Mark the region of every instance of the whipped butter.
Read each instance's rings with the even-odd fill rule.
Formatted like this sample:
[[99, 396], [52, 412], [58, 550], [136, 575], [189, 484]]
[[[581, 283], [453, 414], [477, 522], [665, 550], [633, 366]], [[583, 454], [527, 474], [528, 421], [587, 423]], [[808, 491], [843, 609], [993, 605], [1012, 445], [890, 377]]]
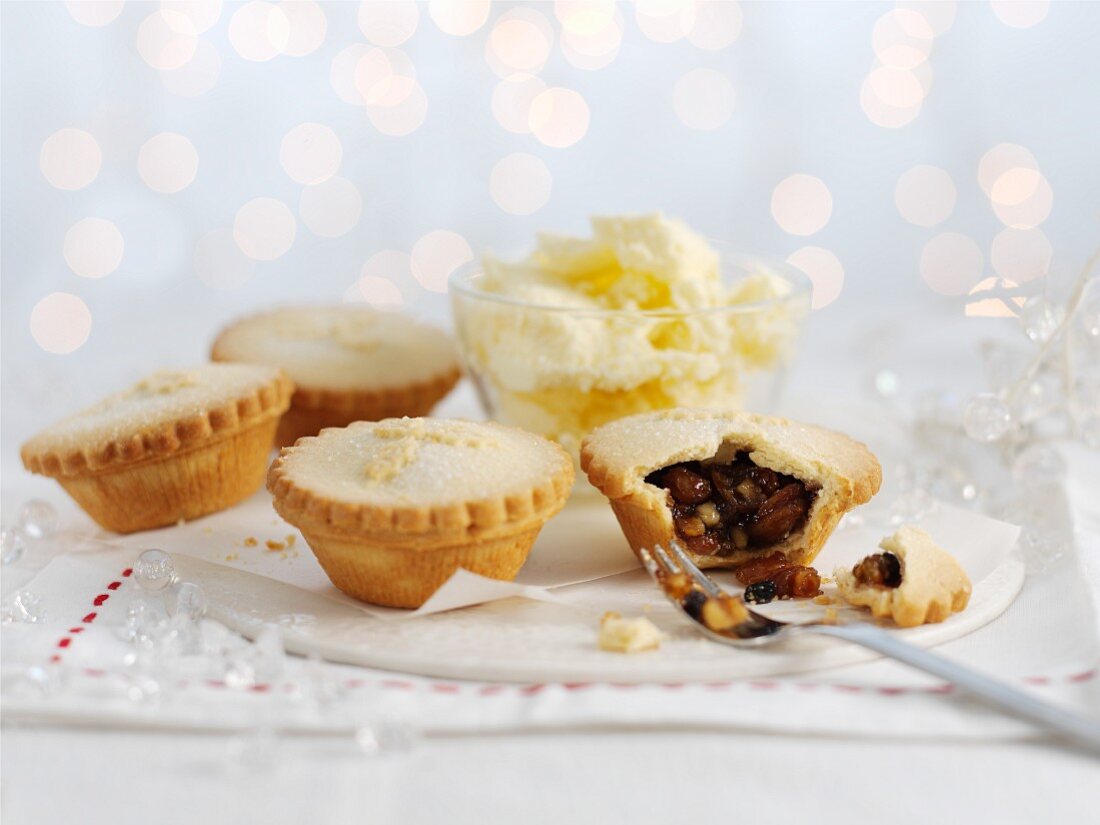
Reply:
[[540, 233], [535, 251], [523, 261], [506, 261], [487, 255], [477, 289], [500, 300], [477, 299], [461, 293], [455, 296], [456, 319], [471, 369], [487, 391], [495, 416], [501, 421], [552, 437], [575, 453], [582, 437], [600, 424], [629, 414], [678, 406], [725, 408], [742, 406], [746, 373], [775, 367], [787, 356], [797, 331], [798, 302], [773, 301], [793, 291], [789, 282], [761, 271], [730, 283], [722, 279], [719, 255], [704, 238], [679, 220], [653, 215], [593, 218], [591, 239]]

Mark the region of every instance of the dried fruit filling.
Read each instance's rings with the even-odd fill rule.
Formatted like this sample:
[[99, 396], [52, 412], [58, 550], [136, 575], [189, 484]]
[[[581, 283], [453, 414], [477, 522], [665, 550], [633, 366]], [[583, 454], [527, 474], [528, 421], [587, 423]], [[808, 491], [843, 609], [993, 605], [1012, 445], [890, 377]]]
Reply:
[[[693, 555], [728, 557], [739, 551], [764, 551], [782, 541], [805, 524], [815, 493], [798, 479], [754, 464], [742, 451], [729, 462], [709, 461], [683, 462], [655, 471], [645, 478], [647, 482], [667, 489], [676, 532], [682, 543]], [[773, 598], [809, 597], [820, 593], [820, 577], [814, 569], [788, 563], [781, 552], [752, 559], [737, 567], [737, 576], [746, 586], [771, 581], [775, 588], [758, 587], [754, 593], [758, 602], [769, 601]]]
[[894, 588], [900, 586], [902, 579], [901, 563], [898, 557], [891, 553], [870, 554], [854, 566], [852, 571], [856, 582], [861, 585]]

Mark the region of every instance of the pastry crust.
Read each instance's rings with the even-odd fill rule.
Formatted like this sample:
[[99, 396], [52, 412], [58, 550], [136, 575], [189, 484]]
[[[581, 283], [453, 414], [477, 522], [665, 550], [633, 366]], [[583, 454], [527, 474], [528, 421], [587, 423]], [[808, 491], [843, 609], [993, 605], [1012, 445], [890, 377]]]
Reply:
[[159, 372], [44, 430], [22, 446], [21, 455], [28, 470], [54, 478], [94, 520], [106, 529], [124, 533], [160, 527], [220, 510], [252, 495], [261, 485], [278, 420], [289, 404], [293, 386], [275, 367], [208, 364], [195, 369]]
[[340, 427], [359, 420], [374, 421], [389, 417], [426, 415], [452, 389], [462, 375], [452, 343], [443, 332], [403, 316], [354, 305], [285, 307], [240, 319], [221, 331], [213, 345], [210, 358], [220, 362], [263, 363], [282, 367], [297, 384], [291, 407], [276, 436], [279, 447], [293, 444], [299, 437], [315, 435], [326, 427]]
[[953, 613], [963, 610], [969, 603], [972, 587], [966, 572], [952, 555], [936, 544], [929, 534], [914, 526], [906, 525], [880, 543], [881, 549], [896, 556], [901, 564], [902, 578], [899, 587], [887, 587], [858, 583], [851, 568], [836, 568], [834, 576], [840, 595], [851, 604], [868, 607], [874, 616], [882, 618], [890, 617], [900, 627], [910, 627], [943, 621]]
[[581, 446], [581, 464], [590, 482], [607, 497], [634, 552], [659, 544], [666, 546], [676, 535], [666, 490], [645, 482], [648, 473], [680, 462], [711, 459], [722, 449], [747, 452], [753, 463], [799, 479], [816, 494], [804, 526], [767, 550], [742, 550], [725, 557], [692, 555], [694, 560], [703, 568], [733, 566], [763, 553], [781, 552], [794, 564], [810, 564], [845, 512], [871, 499], [881, 485], [881, 466], [866, 446], [836, 432], [783, 419], [738, 412], [676, 409], [631, 416], [600, 427], [584, 439]]
[[559, 445], [537, 436], [494, 423], [412, 418], [354, 423], [342, 429], [331, 428], [283, 449], [269, 471], [267, 484], [279, 515], [299, 528], [334, 584], [349, 595], [369, 602], [400, 607], [418, 607], [459, 567], [494, 578], [512, 579], [520, 569], [543, 524], [563, 507], [574, 483], [571, 458]]

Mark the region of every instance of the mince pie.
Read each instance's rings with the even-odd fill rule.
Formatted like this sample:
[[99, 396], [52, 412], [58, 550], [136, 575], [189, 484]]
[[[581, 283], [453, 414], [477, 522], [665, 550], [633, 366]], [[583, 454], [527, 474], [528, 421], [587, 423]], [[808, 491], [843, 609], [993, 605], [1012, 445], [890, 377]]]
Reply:
[[913, 526], [905, 526], [879, 544], [883, 552], [868, 556], [849, 569], [838, 568], [834, 574], [839, 592], [850, 604], [869, 607], [873, 615], [880, 618], [891, 617], [898, 626], [907, 627], [942, 621], [967, 607], [971, 592], [970, 580], [960, 564], [945, 550], [938, 546], [926, 532]]
[[275, 508], [284, 519], [299, 528], [334, 586], [355, 598], [376, 604], [397, 607], [418, 607], [459, 568], [488, 577], [511, 581], [521, 568], [543, 524], [563, 507], [573, 484], [573, 461], [559, 445], [536, 435], [494, 423], [404, 417], [331, 428], [283, 449], [269, 471], [268, 482]]
[[49, 427], [24, 444], [20, 454], [28, 470], [55, 478], [86, 512], [104, 528], [124, 533], [166, 526], [226, 508], [250, 496], [262, 485], [278, 421], [289, 406], [293, 385], [277, 368], [257, 365], [207, 364], [193, 369], [161, 371]]
[[449, 337], [442, 331], [402, 315], [359, 306], [286, 307], [240, 320], [223, 330], [212, 347], [213, 361], [259, 363], [281, 367], [296, 385], [291, 407], [280, 423], [276, 442], [281, 446], [292, 444], [300, 437], [317, 434], [323, 427], [344, 426], [353, 421], [425, 415], [453, 388], [460, 375], [456, 351]]
[[878, 490], [882, 476], [878, 461], [865, 446], [835, 431], [747, 413], [677, 409], [632, 416], [601, 426], [582, 443], [581, 464], [591, 483], [606, 495], [634, 551], [677, 540], [701, 568], [725, 567], [740, 568], [742, 581], [749, 586], [747, 601], [766, 601], [776, 597], [811, 596], [819, 592], [820, 578], [808, 567], [846, 510], [868, 501]]

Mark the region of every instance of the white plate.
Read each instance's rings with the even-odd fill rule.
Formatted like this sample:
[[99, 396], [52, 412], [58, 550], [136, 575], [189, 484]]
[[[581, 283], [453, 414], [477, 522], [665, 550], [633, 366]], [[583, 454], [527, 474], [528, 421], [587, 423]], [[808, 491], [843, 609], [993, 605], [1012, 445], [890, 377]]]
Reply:
[[[671, 682], [724, 680], [781, 675], [849, 664], [876, 657], [862, 648], [828, 639], [802, 638], [764, 650], [735, 650], [704, 640], [667, 603], [641, 570], [553, 590], [560, 600], [554, 603], [516, 598], [408, 620], [389, 620], [367, 614], [352, 604], [267, 577], [193, 559], [182, 559], [186, 578], [200, 582], [211, 600], [210, 615], [249, 636], [265, 621], [283, 625], [287, 650], [340, 662], [437, 677], [528, 682]], [[1009, 606], [1023, 585], [1024, 567], [1013, 551], [1018, 528], [967, 512], [941, 507], [920, 523], [959, 558], [975, 584], [969, 608], [942, 623], [893, 632], [918, 646], [927, 647], [963, 636], [991, 622]], [[569, 506], [540, 540], [539, 555], [544, 558], [555, 553], [549, 542], [592, 535], [592, 555], [622, 554], [622, 542], [609, 509], [594, 520], [591, 506]], [[659, 650], [632, 656], [598, 650], [595, 641], [600, 616], [610, 609], [629, 615], [646, 614], [667, 636]], [[863, 528], [836, 532], [815, 563], [827, 575], [835, 565], [850, 564], [875, 548], [880, 535]], [[772, 615], [807, 620], [821, 615], [825, 607], [804, 601], [773, 604], [766, 609]], [[840, 620], [869, 621], [867, 613], [841, 608]]]

